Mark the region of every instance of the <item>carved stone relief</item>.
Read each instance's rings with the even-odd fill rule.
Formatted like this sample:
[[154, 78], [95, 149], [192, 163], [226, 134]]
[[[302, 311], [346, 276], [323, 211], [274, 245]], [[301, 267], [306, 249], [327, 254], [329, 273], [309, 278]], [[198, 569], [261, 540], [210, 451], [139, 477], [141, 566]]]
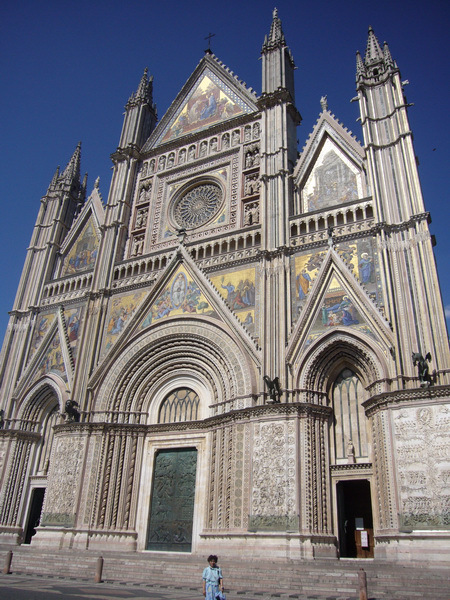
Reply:
[[133, 237], [132, 245], [131, 250], [130, 256], [135, 257], [135, 256], [139, 256], [143, 254], [143, 250], [145, 238], [145, 234], [141, 234]]
[[400, 515], [400, 525], [401, 529], [450, 528], [450, 405], [402, 409], [394, 413], [393, 420], [397, 453], [397, 466], [399, 475]]
[[285, 423], [274, 422], [255, 425], [254, 438], [252, 489], [252, 514], [249, 525], [249, 529], [268, 530], [284, 530], [298, 527], [298, 519], [295, 509], [295, 469], [296, 465], [295, 450], [295, 431], [293, 423]]
[[247, 196], [258, 194], [260, 189], [259, 173], [251, 173], [245, 175], [244, 180], [244, 195]]
[[247, 202], [244, 206], [244, 226], [250, 226], [255, 225], [260, 223], [260, 218], [259, 201], [255, 202]]
[[49, 482], [46, 494], [41, 521], [41, 526], [49, 525], [72, 526], [75, 520], [75, 502], [77, 494], [84, 444], [84, 438], [80, 436], [70, 435], [70, 437], [56, 438], [50, 463]]
[[135, 227], [136, 229], [140, 229], [146, 226], [147, 219], [148, 213], [148, 208], [146, 207], [147, 208], [142, 208], [137, 211], [136, 216]]

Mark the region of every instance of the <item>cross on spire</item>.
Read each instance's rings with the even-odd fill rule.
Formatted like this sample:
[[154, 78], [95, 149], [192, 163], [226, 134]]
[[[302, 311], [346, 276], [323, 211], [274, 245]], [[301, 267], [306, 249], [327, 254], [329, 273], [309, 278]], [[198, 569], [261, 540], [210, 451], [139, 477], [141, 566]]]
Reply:
[[207, 53], [212, 54], [211, 47], [211, 38], [215, 36], [217, 34], [208, 33], [210, 34], [203, 39], [208, 40], [208, 49], [204, 52]]

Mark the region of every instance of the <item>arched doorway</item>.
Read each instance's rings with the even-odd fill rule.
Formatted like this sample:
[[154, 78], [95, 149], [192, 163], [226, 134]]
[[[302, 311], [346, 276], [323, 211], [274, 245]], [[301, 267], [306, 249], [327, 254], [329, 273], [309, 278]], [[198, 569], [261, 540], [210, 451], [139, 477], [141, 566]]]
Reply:
[[23, 413], [23, 420], [34, 422], [36, 430], [41, 436], [36, 444], [29, 465], [26, 509], [24, 521], [24, 544], [30, 544], [40, 523], [41, 516], [47, 484], [47, 479], [54, 437], [54, 426], [58, 423], [60, 416], [58, 399], [53, 389], [48, 386], [43, 386], [33, 398]]
[[370, 440], [368, 422], [362, 404], [365, 398], [363, 385], [357, 373], [349, 366], [345, 366], [337, 375], [331, 389], [331, 395], [333, 411], [333, 420], [330, 430], [331, 443], [330, 448], [332, 473], [339, 476], [336, 486], [337, 519], [339, 554], [340, 558], [373, 558], [373, 524], [370, 481], [361, 477], [362, 472], [371, 471], [370, 452]]

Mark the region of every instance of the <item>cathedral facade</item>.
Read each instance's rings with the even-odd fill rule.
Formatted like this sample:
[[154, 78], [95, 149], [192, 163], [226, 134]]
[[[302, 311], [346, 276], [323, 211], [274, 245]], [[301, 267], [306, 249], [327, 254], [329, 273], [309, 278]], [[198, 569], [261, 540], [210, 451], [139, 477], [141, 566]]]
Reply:
[[320, 117], [299, 155], [296, 128], [302, 119], [295, 105], [294, 64], [276, 10], [262, 49], [262, 94], [257, 96], [208, 50], [162, 119], [158, 122], [147, 70], [127, 104], [107, 202], [103, 203], [97, 182], [89, 195], [80, 174], [81, 150], [78, 146], [65, 170], [56, 172], [42, 200], [2, 349], [0, 401], [0, 544], [31, 544], [40, 547], [205, 553], [220, 546], [221, 553], [305, 559], [340, 557], [449, 560], [450, 534], [450, 368], [448, 340], [426, 212], [421, 191], [400, 73], [386, 43], [382, 48], [370, 28], [365, 56], [357, 55], [356, 85], [364, 140], [363, 145], [331, 114], [323, 97]]

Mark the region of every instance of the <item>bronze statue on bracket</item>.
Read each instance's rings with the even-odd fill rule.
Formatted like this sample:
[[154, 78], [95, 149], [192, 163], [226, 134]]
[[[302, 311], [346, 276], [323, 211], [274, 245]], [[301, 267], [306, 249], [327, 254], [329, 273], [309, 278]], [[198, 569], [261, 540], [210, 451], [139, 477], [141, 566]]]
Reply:
[[80, 413], [78, 409], [75, 407], [79, 407], [78, 403], [73, 400], [67, 400], [65, 404], [65, 417], [67, 422], [79, 422], [80, 420]]
[[418, 367], [418, 375], [420, 382], [421, 387], [429, 387], [432, 383], [432, 379], [429, 372], [429, 368], [428, 363], [432, 360], [431, 355], [428, 351], [424, 358], [419, 352], [412, 354], [413, 365]]
[[272, 381], [266, 374], [263, 378], [265, 382], [268, 389], [271, 404], [272, 403], [280, 403], [280, 399], [282, 394], [280, 383], [278, 377], [275, 377]]

